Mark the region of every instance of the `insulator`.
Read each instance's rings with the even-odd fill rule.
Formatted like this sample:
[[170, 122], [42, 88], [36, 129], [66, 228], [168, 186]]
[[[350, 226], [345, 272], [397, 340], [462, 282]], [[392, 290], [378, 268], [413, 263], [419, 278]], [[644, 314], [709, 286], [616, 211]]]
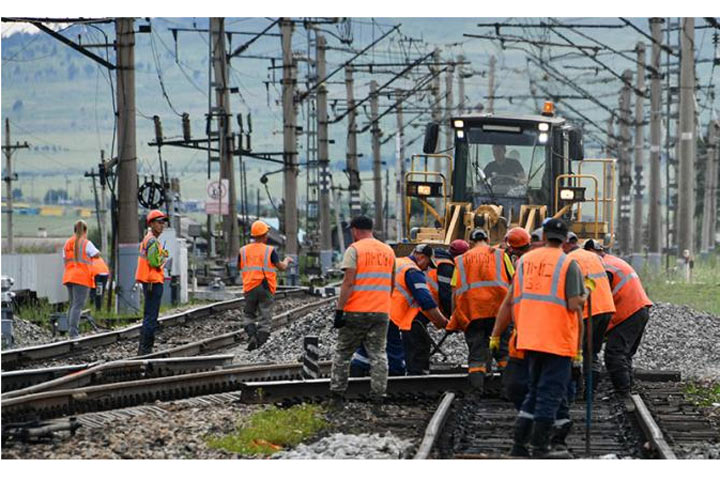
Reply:
[[182, 115], [182, 129], [184, 141], [189, 142], [191, 139], [191, 129], [189, 115], [188, 113], [184, 112]]
[[244, 133], [244, 128], [243, 123], [242, 114], [238, 113], [236, 116], [237, 122], [239, 127], [240, 133]]
[[248, 133], [252, 133], [252, 118], [250, 113], [247, 114]]
[[160, 116], [154, 115], [153, 119], [155, 130], [156, 143], [158, 144], [162, 144], [163, 138], [162, 128], [161, 121], [159, 117]]

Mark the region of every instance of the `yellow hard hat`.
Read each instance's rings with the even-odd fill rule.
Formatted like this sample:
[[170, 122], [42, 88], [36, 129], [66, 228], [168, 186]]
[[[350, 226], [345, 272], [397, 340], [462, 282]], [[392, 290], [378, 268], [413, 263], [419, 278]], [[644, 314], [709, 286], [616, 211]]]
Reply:
[[260, 220], [258, 220], [252, 223], [251, 230], [251, 236], [256, 237], [264, 235], [268, 233], [269, 229], [268, 225], [264, 222]]

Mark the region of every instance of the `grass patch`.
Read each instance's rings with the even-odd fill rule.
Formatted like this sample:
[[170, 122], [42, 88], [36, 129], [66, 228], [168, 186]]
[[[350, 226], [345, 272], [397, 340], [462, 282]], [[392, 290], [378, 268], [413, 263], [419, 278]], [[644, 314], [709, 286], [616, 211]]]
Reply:
[[690, 397], [691, 400], [697, 405], [701, 407], [709, 407], [720, 402], [720, 382], [711, 382], [709, 383], [689, 383], [686, 388], [686, 392]]
[[651, 300], [691, 306], [694, 309], [720, 315], [720, 297], [717, 293], [720, 285], [720, 271], [713, 261], [705, 263], [696, 263], [692, 273], [691, 283], [686, 283], [680, 274], [673, 271], [652, 274], [648, 272], [639, 272], [646, 290]]
[[274, 406], [254, 414], [240, 425], [237, 432], [226, 436], [207, 439], [208, 446], [246, 455], [253, 455], [268, 456], [280, 450], [295, 446], [305, 439], [310, 437], [326, 426], [327, 422], [322, 416], [323, 410], [319, 405], [302, 404], [286, 409], [278, 408]]

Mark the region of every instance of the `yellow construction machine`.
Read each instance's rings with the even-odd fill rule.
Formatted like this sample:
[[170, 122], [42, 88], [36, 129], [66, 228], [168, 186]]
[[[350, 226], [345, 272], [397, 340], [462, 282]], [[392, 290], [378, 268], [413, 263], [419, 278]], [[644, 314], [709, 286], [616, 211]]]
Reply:
[[454, 155], [435, 154], [440, 125], [434, 124], [427, 125], [423, 153], [411, 156], [410, 168], [404, 176], [404, 197], [402, 229], [402, 241], [395, 247], [398, 254], [407, 254], [415, 244], [424, 243], [441, 246], [459, 238], [467, 239], [474, 228], [484, 228], [488, 233], [492, 244], [501, 243], [508, 229], [519, 225], [531, 232], [547, 217], [563, 218], [581, 240], [591, 238], [601, 241], [606, 246], [612, 245], [614, 234], [613, 222], [615, 201], [615, 159], [584, 159], [581, 130], [555, 114], [553, 103], [546, 102], [541, 115], [511, 115], [489, 114], [466, 115], [452, 118], [447, 128], [452, 128], [454, 135]]

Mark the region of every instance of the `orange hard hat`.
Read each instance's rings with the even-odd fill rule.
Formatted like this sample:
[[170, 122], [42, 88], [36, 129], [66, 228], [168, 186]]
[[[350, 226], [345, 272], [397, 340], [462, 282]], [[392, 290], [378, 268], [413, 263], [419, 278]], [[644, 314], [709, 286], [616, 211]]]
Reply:
[[506, 233], [505, 240], [506, 244], [514, 248], [521, 248], [526, 246], [530, 244], [531, 240], [530, 234], [524, 229], [520, 227], [515, 227], [510, 230]]
[[154, 220], [161, 219], [159, 218], [166, 219], [167, 219], [167, 217], [162, 211], [158, 210], [153, 210], [148, 213], [146, 220], [147, 225], [151, 225], [149, 224]]
[[268, 225], [264, 222], [260, 220], [256, 220], [251, 227], [251, 236], [256, 237], [264, 235], [269, 231]]

